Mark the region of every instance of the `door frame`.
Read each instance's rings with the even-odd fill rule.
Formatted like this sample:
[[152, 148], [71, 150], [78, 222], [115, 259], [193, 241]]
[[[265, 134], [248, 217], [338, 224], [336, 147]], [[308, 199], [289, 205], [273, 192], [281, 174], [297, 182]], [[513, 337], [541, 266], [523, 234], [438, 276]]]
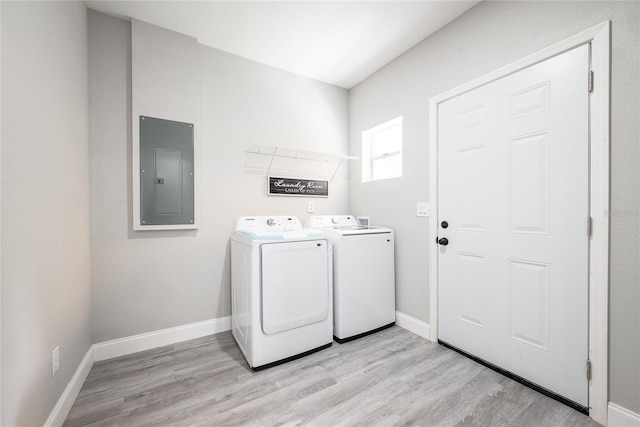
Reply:
[[608, 330], [609, 256], [609, 222], [610, 142], [610, 38], [611, 24], [609, 20], [580, 33], [448, 91], [431, 98], [429, 108], [429, 199], [431, 213], [429, 228], [430, 255], [429, 298], [429, 339], [436, 343], [438, 339], [438, 253], [433, 240], [438, 232], [438, 113], [440, 104], [450, 99], [584, 44], [591, 43], [591, 69], [593, 73], [593, 88], [589, 100], [590, 175], [589, 190], [591, 225], [591, 234], [589, 242], [589, 260], [588, 357], [591, 363], [591, 377], [589, 381], [589, 417], [606, 426], [608, 398]]

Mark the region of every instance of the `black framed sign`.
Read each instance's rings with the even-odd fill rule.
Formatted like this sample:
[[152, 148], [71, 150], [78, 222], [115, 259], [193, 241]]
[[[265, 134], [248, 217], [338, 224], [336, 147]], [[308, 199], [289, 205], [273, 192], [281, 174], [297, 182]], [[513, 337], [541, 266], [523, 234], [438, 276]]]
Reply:
[[328, 197], [328, 181], [291, 178], [269, 177], [268, 191], [268, 195], [297, 196]]

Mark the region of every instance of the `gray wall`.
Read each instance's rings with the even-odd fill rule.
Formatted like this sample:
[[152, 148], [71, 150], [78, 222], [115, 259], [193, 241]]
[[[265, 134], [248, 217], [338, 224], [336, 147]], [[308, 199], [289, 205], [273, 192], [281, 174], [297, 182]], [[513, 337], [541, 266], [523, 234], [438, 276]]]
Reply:
[[[197, 39], [174, 32], [133, 18], [131, 22], [132, 58], [131, 64], [132, 141], [134, 147], [132, 161], [139, 166], [144, 159], [140, 157], [141, 150], [137, 150], [140, 146], [140, 117], [169, 118], [174, 121], [193, 124], [195, 147], [199, 142], [198, 134], [199, 128], [199, 47]], [[140, 190], [140, 183], [151, 179], [151, 169], [142, 174], [142, 167], [133, 169], [132, 187], [133, 195], [133, 228], [138, 229], [142, 220], [139, 206], [145, 205], [144, 198], [149, 202], [148, 211], [153, 202], [149, 194], [144, 197]], [[199, 216], [195, 209], [196, 200], [189, 196], [184, 201], [184, 214], [178, 216], [185, 220], [190, 216], [186, 212], [192, 212], [191, 222], [187, 228], [195, 228]], [[193, 178], [195, 187], [200, 165], [196, 165]], [[146, 159], [147, 164], [153, 164], [153, 160]], [[157, 222], [160, 217], [152, 215]]]
[[[2, 417], [0, 424], [4, 426], [42, 425], [70, 380], [91, 345], [90, 309], [91, 305], [89, 232], [87, 45], [86, 9], [83, 2], [2, 2], [2, 167], [1, 189], [2, 199], [2, 294], [1, 325], [2, 345]], [[51, 377], [51, 352], [57, 345], [60, 349], [60, 371]]]
[[94, 343], [196, 322], [228, 316], [230, 311], [229, 240], [239, 215], [294, 214], [303, 221], [307, 218], [306, 201], [314, 200], [317, 212], [339, 213], [348, 211], [348, 181], [343, 178], [330, 184], [330, 198], [314, 199], [266, 196], [265, 176], [244, 173], [245, 151], [251, 144], [263, 144], [317, 151], [346, 154], [348, 147], [348, 95], [346, 90], [294, 75], [207, 47], [199, 46], [199, 127], [196, 131], [200, 155], [199, 229], [186, 231], [131, 231], [131, 190], [130, 179], [131, 127], [131, 23], [88, 10], [89, 30], [91, 213]]
[[[405, 157], [404, 178], [361, 185], [358, 164], [353, 167], [351, 185], [345, 179], [332, 183], [329, 199], [314, 199], [317, 212], [371, 215], [373, 223], [392, 226], [397, 232], [398, 310], [428, 322], [428, 222], [415, 217], [415, 202], [428, 199], [428, 98], [610, 18], [613, 22], [610, 400], [639, 414], [640, 410], [640, 297], [639, 132], [640, 101], [638, 48], [640, 9], [639, 2], [483, 2], [349, 92], [259, 64], [200, 45], [199, 123], [201, 174], [201, 224], [197, 231], [131, 232], [131, 24], [93, 11], [86, 12], [83, 2], [1, 2], [2, 91], [1, 228], [1, 425], [42, 425], [92, 343], [229, 315], [228, 241], [236, 216], [258, 214], [293, 214], [305, 219], [306, 199], [266, 197], [264, 177], [243, 173], [244, 149], [255, 143], [331, 152], [359, 155], [361, 131], [399, 115], [404, 115]], [[51, 349], [60, 345], [61, 367], [55, 378], [50, 375]]]
[[638, 266], [640, 262], [639, 211], [640, 179], [639, 171], [640, 66], [639, 62], [640, 2], [499, 2], [485, 1], [416, 46], [354, 88], [350, 92], [350, 152], [355, 155], [361, 152], [361, 131], [400, 115], [404, 116], [404, 176], [398, 179], [361, 184], [359, 165], [352, 168], [351, 191], [351, 211], [356, 215], [371, 215], [373, 222], [390, 226], [396, 230], [397, 276], [397, 310], [428, 322], [428, 265], [429, 247], [433, 237], [428, 235], [428, 221], [415, 217], [416, 201], [428, 200], [428, 131], [428, 102], [430, 98], [606, 20], [612, 20], [612, 88], [611, 207], [610, 342], [610, 400], [636, 413], [640, 412], [640, 298]]

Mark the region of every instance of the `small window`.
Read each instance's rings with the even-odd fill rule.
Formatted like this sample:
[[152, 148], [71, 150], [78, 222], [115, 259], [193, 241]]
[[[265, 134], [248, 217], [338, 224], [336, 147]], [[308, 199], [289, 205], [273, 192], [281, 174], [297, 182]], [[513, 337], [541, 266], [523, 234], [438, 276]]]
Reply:
[[363, 132], [362, 137], [362, 182], [367, 182], [377, 180], [400, 177], [402, 176], [402, 116], [370, 129]]

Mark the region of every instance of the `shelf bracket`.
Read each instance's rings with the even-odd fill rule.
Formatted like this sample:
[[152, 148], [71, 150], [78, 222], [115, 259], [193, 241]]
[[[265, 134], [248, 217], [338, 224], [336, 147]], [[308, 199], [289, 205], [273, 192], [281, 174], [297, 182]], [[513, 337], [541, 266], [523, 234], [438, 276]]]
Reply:
[[339, 162], [334, 172], [329, 181], [330, 182], [332, 182], [338, 171], [343, 163], [344, 159], [344, 157], [341, 157]]
[[273, 163], [277, 153], [278, 147], [276, 147], [278, 146], [274, 147], [273, 154], [272, 152], [270, 163], [267, 172], [267, 179], [270, 175], [270, 172], [272, 168]]

